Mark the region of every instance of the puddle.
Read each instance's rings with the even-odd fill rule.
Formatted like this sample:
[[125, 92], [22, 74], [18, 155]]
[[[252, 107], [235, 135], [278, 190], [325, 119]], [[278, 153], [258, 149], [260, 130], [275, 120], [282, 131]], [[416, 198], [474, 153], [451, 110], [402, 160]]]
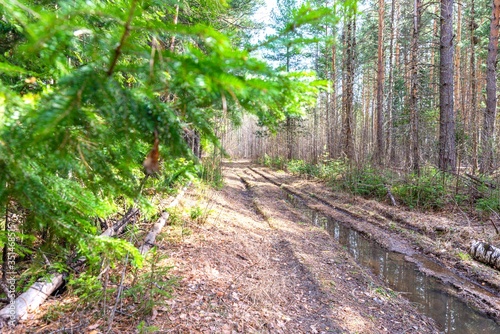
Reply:
[[288, 198], [290, 202], [309, 216], [314, 225], [325, 228], [334, 239], [346, 248], [359, 264], [371, 270], [373, 274], [379, 277], [393, 290], [404, 294], [405, 298], [417, 304], [421, 312], [434, 319], [441, 330], [445, 333], [455, 334], [500, 333], [500, 327], [494, 321], [468, 306], [451, 293], [454, 288], [433, 277], [427, 276], [419, 270], [416, 264], [405, 260], [405, 255], [386, 250], [374, 241], [366, 238], [355, 230], [333, 219], [307, 207], [295, 198]]

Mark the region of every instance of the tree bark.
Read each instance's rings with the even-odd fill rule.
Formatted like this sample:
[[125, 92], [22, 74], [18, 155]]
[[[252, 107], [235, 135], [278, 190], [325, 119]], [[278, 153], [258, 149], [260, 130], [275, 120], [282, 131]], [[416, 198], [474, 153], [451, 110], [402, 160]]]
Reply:
[[384, 137], [384, 119], [383, 106], [384, 98], [383, 100], [384, 92], [384, 21], [385, 11], [385, 5], [384, 0], [378, 0], [378, 7], [378, 52], [377, 75], [377, 91], [376, 130], [376, 139], [375, 154], [374, 156], [376, 164], [381, 165], [385, 154]]
[[13, 301], [13, 306], [9, 305], [0, 310], [0, 320], [6, 323], [10, 321], [16, 322], [22, 319], [26, 319], [29, 313], [37, 309], [57, 288], [61, 286], [64, 280], [64, 274], [54, 274], [45, 279], [41, 279], [33, 284], [27, 291], [23, 293]]
[[456, 167], [455, 121], [453, 95], [454, 80], [453, 57], [454, 52], [453, 45], [453, 0], [441, 0], [440, 45], [440, 122], [439, 145], [439, 157], [438, 166], [443, 171], [455, 172]]
[[191, 182], [189, 182], [179, 193], [176, 197], [161, 213], [160, 217], [146, 236], [143, 243], [139, 249], [141, 255], [145, 255], [155, 244], [156, 237], [161, 231], [166, 223], [168, 219], [170, 214], [168, 210], [178, 205], [188, 187], [190, 186]]
[[471, 246], [469, 252], [473, 258], [483, 263], [487, 264], [496, 269], [500, 269], [500, 249], [494, 246], [481, 241], [473, 241]]
[[482, 159], [480, 169], [481, 173], [491, 172], [494, 168], [494, 134], [496, 110], [497, 99], [496, 94], [497, 89], [496, 84], [496, 69], [498, 48], [500, 13], [500, 0], [494, 0], [493, 2], [490, 29], [490, 33], [487, 60], [486, 87], [486, 108], [484, 112], [484, 118], [482, 138], [482, 150], [481, 155]]
[[411, 43], [410, 76], [410, 98], [409, 102], [410, 112], [410, 152], [410, 164], [411, 170], [418, 174], [420, 169], [419, 159], [420, 155], [419, 150], [419, 122], [418, 99], [418, 48], [421, 12], [421, 0], [414, 0], [414, 6], [413, 25]]
[[[178, 24], [179, 8], [179, 2], [178, 2], [175, 7], [175, 12], [173, 22], [174, 26]], [[174, 52], [175, 48], [175, 39], [176, 39], [175, 35], [172, 35], [171, 37], [169, 50], [171, 51], [169, 52]]]
[[477, 115], [477, 85], [476, 62], [476, 54], [475, 47], [476, 41], [475, 30], [479, 27], [475, 21], [475, 5], [474, 0], [471, 0], [470, 11], [470, 21], [469, 25], [470, 31], [470, 42], [471, 46], [470, 57], [470, 87], [471, 97], [470, 110], [470, 114], [472, 133], [472, 146], [471, 150], [472, 170], [473, 175], [477, 171], [478, 167], [478, 138]]
[[342, 155], [346, 157], [351, 162], [353, 162], [355, 157], [354, 146], [354, 140], [353, 131], [354, 127], [353, 120], [353, 99], [354, 70], [355, 42], [355, 29], [356, 27], [355, 14], [351, 14], [346, 20], [344, 30], [345, 49], [344, 53], [344, 57], [343, 90], [342, 98], [343, 106], [342, 131]]
[[[331, 53], [332, 51], [331, 62], [331, 72], [330, 76], [331, 82], [331, 86], [330, 101], [328, 110], [327, 115], [327, 147], [330, 158], [336, 158], [336, 152], [334, 143], [335, 139], [335, 128], [337, 124], [337, 119], [336, 100], [337, 96], [336, 87], [336, 38], [337, 30], [334, 24], [331, 30], [332, 40]], [[334, 2], [333, 7], [334, 13], [336, 13], [336, 5]]]
[[457, 7], [457, 24], [455, 40], [456, 40], [455, 45], [454, 70], [454, 110], [459, 114], [463, 114], [465, 110], [461, 110], [460, 107], [461, 81], [461, 57], [460, 53], [461, 45], [460, 46], [462, 33], [461, 35], [462, 28], [462, 5], [460, 2]]
[[387, 162], [393, 163], [395, 159], [395, 155], [393, 135], [394, 133], [393, 128], [394, 124], [393, 119], [393, 99], [394, 81], [393, 58], [394, 54], [395, 32], [395, 11], [396, 7], [395, 5], [397, 0], [393, 0], [391, 4], [390, 36], [389, 49], [389, 61], [388, 65], [389, 77], [388, 79], [389, 85], [387, 101], [387, 119], [388, 123], [386, 127], [386, 151], [389, 153]]
[[[437, 97], [439, 96], [438, 91], [438, 87], [436, 75], [436, 66], [435, 62], [436, 58], [435, 55], [436, 47], [431, 47], [430, 64], [430, 77], [432, 88], [431, 108], [436, 108], [438, 104], [438, 100]], [[439, 7], [436, 3], [435, 7], [433, 23], [433, 31], [432, 29], [433, 42], [434, 44], [434, 37], [438, 36], [439, 18], [438, 13], [439, 15]]]

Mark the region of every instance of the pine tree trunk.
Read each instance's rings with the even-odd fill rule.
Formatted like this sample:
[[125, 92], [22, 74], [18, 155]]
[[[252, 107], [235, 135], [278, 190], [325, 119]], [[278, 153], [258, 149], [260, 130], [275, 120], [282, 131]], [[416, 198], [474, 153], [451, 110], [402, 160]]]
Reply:
[[491, 172], [494, 168], [494, 134], [497, 98], [496, 97], [496, 68], [498, 49], [500, 10], [500, 0], [494, 0], [493, 4], [490, 28], [490, 33], [487, 60], [486, 87], [486, 108], [484, 113], [484, 117], [482, 141], [482, 150], [481, 154], [482, 160], [480, 169], [482, 173]]
[[456, 155], [455, 132], [455, 122], [453, 96], [453, 81], [454, 77], [453, 64], [453, 0], [441, 0], [440, 51], [440, 122], [439, 145], [439, 158], [438, 165], [441, 170], [453, 172], [456, 170]]
[[289, 160], [289, 161], [293, 159], [293, 146], [294, 141], [293, 134], [293, 121], [290, 116], [286, 116], [286, 132], [287, 152], [287, 160]]
[[395, 7], [397, 0], [393, 0], [391, 4], [390, 36], [389, 49], [389, 62], [388, 66], [389, 76], [388, 80], [389, 84], [388, 94], [387, 101], [387, 113], [388, 123], [386, 129], [386, 151], [389, 153], [388, 158], [388, 162], [392, 164], [395, 159], [395, 155], [393, 135], [394, 133], [393, 128], [394, 124], [393, 119], [393, 102], [394, 80], [393, 59], [394, 55], [395, 33]]
[[454, 71], [455, 78], [454, 79], [454, 109], [457, 113], [464, 114], [464, 110], [460, 109], [460, 104], [461, 82], [461, 55], [460, 53], [461, 45], [462, 17], [462, 4], [457, 5], [457, 23], [456, 36], [454, 37], [455, 43]]
[[332, 118], [331, 127], [329, 130], [330, 136], [330, 156], [336, 159], [338, 152], [335, 145], [337, 132], [336, 129], [338, 125], [337, 95], [336, 82], [337, 78], [336, 57], [336, 36], [334, 31], [332, 31], [333, 38], [332, 53], [332, 60], [331, 79], [332, 83], [331, 104], [330, 102], [331, 108], [331, 120]]
[[345, 49], [344, 54], [343, 92], [342, 98], [343, 106], [342, 131], [342, 155], [346, 157], [349, 161], [354, 162], [355, 155], [354, 148], [354, 140], [353, 131], [354, 127], [353, 120], [353, 103], [354, 65], [355, 31], [356, 23], [354, 14], [346, 19], [344, 30]]
[[[294, 123], [290, 116], [288, 114], [286, 117], [286, 131], [287, 153], [287, 160], [292, 160], [294, 155], [293, 153], [294, 139]], [[286, 45], [286, 72], [290, 72], [290, 45]]]
[[410, 112], [410, 141], [409, 146], [411, 151], [410, 156], [410, 162], [411, 170], [418, 174], [420, 169], [419, 160], [419, 123], [418, 100], [418, 45], [420, 25], [421, 9], [421, 0], [414, 0], [414, 8], [413, 25], [411, 42], [410, 75], [410, 98], [409, 102]]
[[471, 157], [472, 163], [472, 172], [474, 175], [478, 168], [478, 148], [477, 105], [477, 85], [476, 62], [476, 53], [475, 48], [476, 40], [475, 31], [478, 27], [475, 21], [475, 7], [474, 0], [471, 0], [470, 11], [470, 21], [469, 25], [470, 31], [470, 42], [471, 46], [470, 57], [470, 89], [471, 95], [470, 112], [472, 139]]
[[[432, 86], [432, 92], [431, 105], [434, 109], [438, 104], [437, 100], [438, 94], [438, 87], [435, 68], [435, 63], [436, 57], [435, 55], [436, 47], [431, 47], [430, 66], [430, 78]], [[435, 10], [434, 14], [433, 25], [432, 36], [437, 36], [438, 32], [439, 12], [439, 6], [435, 4]], [[434, 43], [434, 38], [433, 41]]]
[[384, 139], [384, 133], [383, 129], [384, 123], [383, 111], [384, 79], [384, 29], [384, 25], [385, 7], [384, 0], [379, 0], [378, 5], [379, 6], [378, 11], [378, 53], [377, 76], [377, 98], [376, 105], [377, 103], [376, 118], [376, 139], [375, 154], [374, 156], [376, 164], [381, 165], [385, 154]]
[[331, 158], [336, 158], [336, 154], [334, 142], [335, 142], [335, 129], [337, 124], [336, 120], [337, 120], [336, 100], [337, 96], [336, 91], [336, 31], [335, 27], [332, 27], [332, 46], [331, 50], [332, 54], [331, 59], [331, 73], [330, 77], [331, 81], [331, 89], [329, 109], [328, 118], [329, 122], [327, 127], [327, 144], [329, 156]]

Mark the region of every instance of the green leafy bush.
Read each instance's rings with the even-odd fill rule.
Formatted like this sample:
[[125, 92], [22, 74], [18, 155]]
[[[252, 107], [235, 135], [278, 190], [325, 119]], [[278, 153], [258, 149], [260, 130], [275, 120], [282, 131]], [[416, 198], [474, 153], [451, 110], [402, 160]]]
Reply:
[[494, 193], [492, 193], [488, 196], [481, 198], [477, 199], [475, 208], [481, 213], [490, 214], [491, 212], [495, 212], [500, 213], [500, 194], [498, 191]]
[[412, 175], [407, 179], [402, 182], [400, 182], [393, 187], [393, 194], [397, 197], [399, 201], [411, 208], [434, 209], [441, 209], [447, 202], [447, 195], [451, 193], [450, 178], [441, 172], [433, 169], [423, 169], [420, 176]]
[[338, 159], [336, 160], [332, 160], [326, 161], [320, 165], [319, 177], [326, 180], [336, 180], [341, 179], [345, 176], [348, 169], [348, 165], [345, 159]]
[[286, 169], [290, 172], [294, 174], [309, 176], [318, 177], [320, 173], [320, 167], [311, 163], [308, 163], [303, 160], [290, 160], [286, 165]]
[[343, 181], [342, 187], [354, 194], [363, 196], [368, 197], [374, 197], [379, 199], [383, 199], [387, 194], [387, 190], [385, 185], [388, 183], [384, 176], [378, 173], [377, 171], [370, 167], [362, 169], [353, 169], [347, 172]]
[[282, 170], [285, 168], [286, 164], [286, 159], [282, 157], [279, 156], [275, 157], [271, 157], [266, 154], [265, 154], [263, 158], [261, 159], [260, 163], [268, 167], [274, 168]]

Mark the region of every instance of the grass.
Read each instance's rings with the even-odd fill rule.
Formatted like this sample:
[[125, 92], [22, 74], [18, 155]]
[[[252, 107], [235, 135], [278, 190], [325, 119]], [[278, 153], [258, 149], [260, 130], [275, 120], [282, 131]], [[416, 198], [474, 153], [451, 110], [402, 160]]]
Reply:
[[471, 260], [471, 256], [467, 253], [462, 252], [458, 252], [457, 256], [463, 261], [467, 261]]

